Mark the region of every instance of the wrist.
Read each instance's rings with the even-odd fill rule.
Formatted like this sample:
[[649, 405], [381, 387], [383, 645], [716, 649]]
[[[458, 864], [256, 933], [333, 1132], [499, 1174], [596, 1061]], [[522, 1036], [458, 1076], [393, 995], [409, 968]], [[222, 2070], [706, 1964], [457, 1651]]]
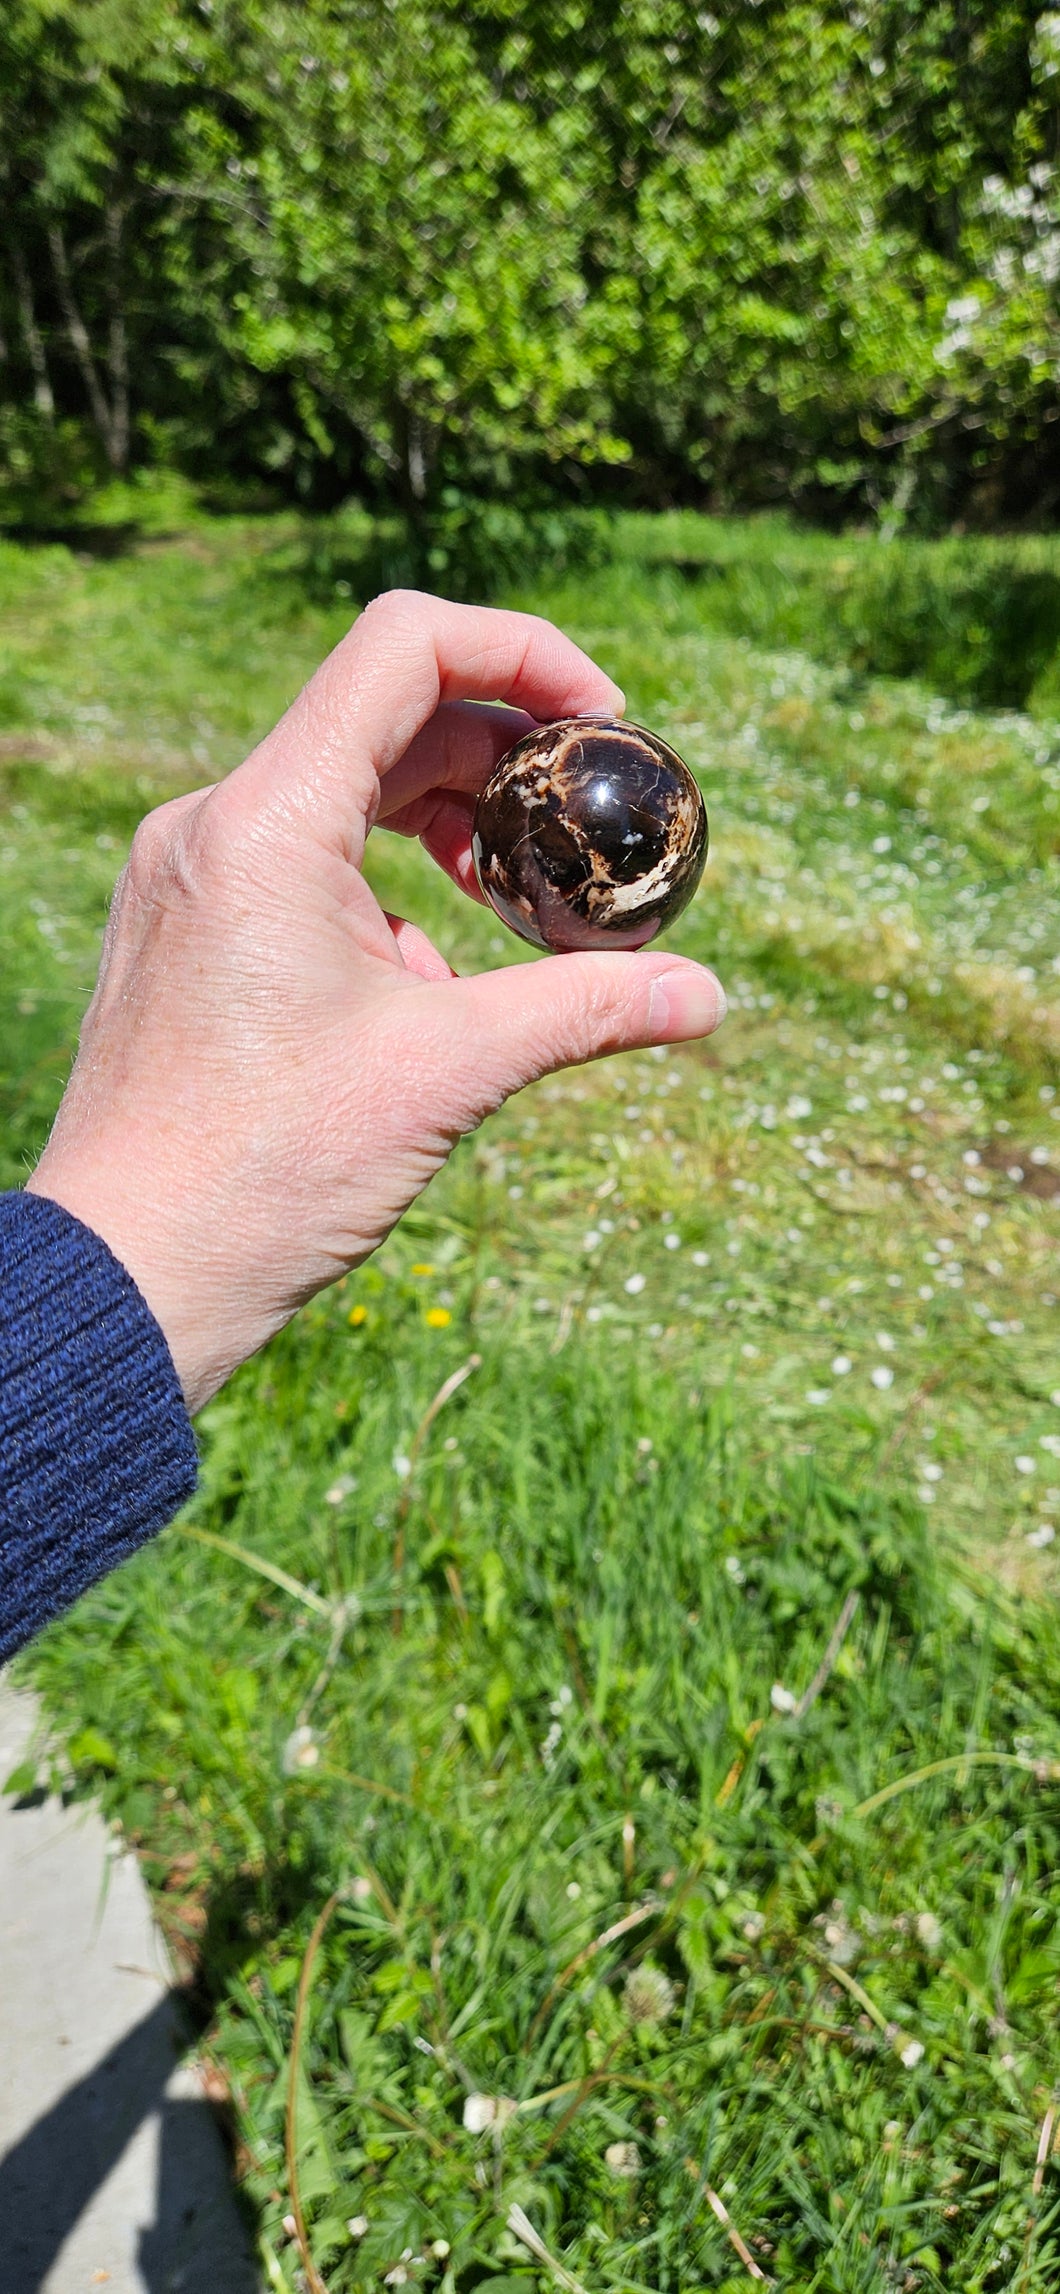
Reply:
[[132, 1200], [129, 1188], [108, 1172], [75, 1166], [47, 1149], [24, 1191], [51, 1199], [102, 1240], [135, 1284], [165, 1339], [187, 1407], [192, 1417], [219, 1389], [243, 1357], [222, 1315], [207, 1297], [208, 1272], [203, 1263], [189, 1264], [187, 1226], [178, 1237], [169, 1232], [166, 1217], [144, 1202]]

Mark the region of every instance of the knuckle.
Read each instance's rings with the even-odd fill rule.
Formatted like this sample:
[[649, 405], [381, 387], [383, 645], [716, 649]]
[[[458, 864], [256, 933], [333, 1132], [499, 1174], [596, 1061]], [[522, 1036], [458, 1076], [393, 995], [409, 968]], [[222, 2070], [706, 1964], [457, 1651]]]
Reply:
[[142, 895], [152, 889], [160, 868], [165, 834], [159, 813], [151, 813], [141, 821], [135, 833], [122, 883], [135, 895]]
[[361, 618], [362, 622], [370, 620], [374, 628], [382, 625], [398, 627], [404, 626], [421, 617], [429, 601], [424, 594], [411, 588], [394, 587], [380, 593], [368, 603]]
[[585, 1047], [584, 1056], [597, 1056], [622, 1047], [631, 1040], [643, 1018], [646, 1002], [646, 985], [637, 960], [608, 957], [598, 961], [583, 980], [583, 991], [579, 1000], [572, 997], [569, 1024], [571, 1038], [580, 1038]]
[[208, 843], [203, 828], [203, 807], [190, 814], [178, 803], [164, 805], [147, 815], [136, 830], [122, 882], [125, 893], [145, 904], [158, 907], [184, 905], [200, 897], [207, 872]]

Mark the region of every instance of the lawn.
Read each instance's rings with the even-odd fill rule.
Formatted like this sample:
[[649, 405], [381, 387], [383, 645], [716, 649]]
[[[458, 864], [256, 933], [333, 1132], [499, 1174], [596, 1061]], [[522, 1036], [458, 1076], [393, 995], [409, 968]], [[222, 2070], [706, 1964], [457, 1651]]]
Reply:
[[[872, 676], [860, 623], [834, 600], [878, 580], [872, 544], [683, 518], [622, 523], [595, 571], [550, 577], [510, 600], [554, 615], [624, 683], [631, 712], [672, 739], [700, 776], [712, 822], [712, 865], [672, 944], [718, 965], [731, 1017], [709, 1046], [625, 1057], [528, 1090], [464, 1148], [376, 1259], [313, 1306], [202, 1415], [203, 1486], [184, 1518], [43, 1640], [26, 1664], [50, 1715], [35, 1774], [97, 1793], [143, 1861], [227, 2088], [266, 2273], [275, 2288], [737, 2290], [761, 2277], [804, 2294], [927, 2288], [1053, 2290], [1059, 2269], [1060, 1641], [1055, 1608], [1060, 1491], [1057, 1204], [1060, 1193], [1060, 725], [959, 704], [961, 645], [925, 645], [925, 665], [946, 688]], [[44, 1137], [91, 981], [108, 891], [144, 808], [233, 764], [347, 624], [358, 595], [362, 528], [287, 518], [182, 520], [55, 544], [0, 543], [0, 1182], [15, 1185]], [[420, 918], [461, 968], [532, 959], [404, 845], [379, 836], [370, 869], [387, 904]], [[980, 595], [982, 553], [932, 558], [931, 597]]]

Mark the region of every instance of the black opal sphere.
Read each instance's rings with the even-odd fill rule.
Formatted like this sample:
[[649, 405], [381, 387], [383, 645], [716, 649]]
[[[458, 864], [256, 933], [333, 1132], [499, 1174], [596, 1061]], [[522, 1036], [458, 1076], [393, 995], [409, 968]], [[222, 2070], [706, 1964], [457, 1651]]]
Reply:
[[709, 849], [707, 815], [696, 781], [677, 753], [655, 734], [617, 719], [578, 717], [542, 725], [523, 737], [500, 761], [478, 799], [471, 846], [481, 891], [505, 924], [531, 944], [552, 951], [644, 948], [683, 911], [697, 888]]

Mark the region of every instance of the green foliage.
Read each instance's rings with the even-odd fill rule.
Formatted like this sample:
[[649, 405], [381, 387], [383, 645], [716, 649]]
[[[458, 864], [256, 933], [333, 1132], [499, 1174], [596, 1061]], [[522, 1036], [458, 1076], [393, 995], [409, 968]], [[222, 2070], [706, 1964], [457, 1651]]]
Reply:
[[33, 406], [0, 403], [0, 516], [19, 524], [68, 517], [97, 486], [101, 476], [101, 457], [84, 425], [68, 419], [58, 424]]
[[1030, 540], [1014, 543], [984, 539], [932, 542], [909, 538], [867, 548], [827, 542], [775, 520], [724, 527], [704, 521], [676, 522], [670, 557], [658, 532], [650, 544], [652, 564], [677, 571], [690, 588], [704, 624], [767, 643], [780, 639], [869, 675], [915, 677], [960, 702], [988, 708], [1025, 708], [1032, 700], [1043, 707], [1054, 688], [1060, 645], [1060, 556], [1052, 542]]
[[[391, 1561], [401, 1486], [390, 1460], [437, 1378], [407, 1262], [373, 1290], [378, 1332], [352, 1359], [343, 1297], [283, 1341], [205, 1416], [205, 1484], [191, 1520], [305, 1572], [349, 1620], [320, 1690], [328, 1630], [240, 1566], [171, 1533], [40, 1651], [35, 1670], [52, 1698], [105, 1726], [121, 1772], [103, 1791], [160, 1877], [181, 1857], [184, 1914], [220, 2011], [216, 2040], [239, 2097], [254, 2161], [249, 2180], [274, 2237], [286, 2206], [281, 2127], [295, 1985], [313, 1913], [333, 1885], [344, 1891], [318, 1965], [297, 2119], [301, 2193], [317, 2258], [337, 2290], [375, 2284], [411, 2247], [431, 2282], [465, 2287], [523, 2256], [504, 2224], [515, 2202], [581, 2281], [611, 2287], [725, 2283], [728, 2248], [695, 2177], [720, 2187], [742, 2231], [783, 2274], [861, 2293], [899, 2266], [920, 2285], [990, 2286], [989, 2263], [1024, 2221], [1042, 2094], [1060, 2073], [1053, 2019], [1041, 2013], [1058, 1974], [1056, 1736], [1047, 1686], [1060, 1660], [1054, 1615], [985, 1601], [946, 1570], [908, 1505], [882, 1486], [839, 1489], [808, 1463], [762, 1465], [730, 1403], [690, 1407], [679, 1384], [587, 1330], [557, 1357], [537, 1342], [532, 1317], [464, 1324], [484, 1360], [419, 1467], [407, 1519], [412, 1555], [398, 1583]], [[857, 1589], [859, 1617], [822, 1696], [803, 1719], [773, 1710], [774, 1682], [809, 1688], [846, 1591]], [[1058, 2257], [1047, 2219], [1030, 2285], [1045, 2288]], [[492, 1553], [508, 1588], [503, 1643], [491, 1619]], [[632, 2176], [609, 2164], [612, 2144], [634, 2145]], [[888, 1783], [905, 1786], [877, 1812], [861, 1806]], [[341, 1466], [347, 1487], [336, 1506], [324, 1493]]]
[[411, 519], [372, 520], [347, 514], [315, 525], [297, 567], [297, 577], [316, 598], [329, 600], [337, 594], [364, 599], [386, 588], [414, 585], [460, 600], [488, 603], [520, 581], [560, 579], [588, 574], [607, 560], [612, 524], [605, 512], [574, 509], [555, 501], [541, 505], [486, 499], [446, 486], [436, 507]]
[[[521, 595], [588, 643], [700, 773], [712, 820], [713, 867], [674, 944], [719, 963], [733, 1011], [711, 1045], [607, 1062], [527, 1092], [482, 1131], [371, 1263], [308, 1309], [202, 1416], [203, 1486], [191, 1512], [39, 1644], [26, 1667], [46, 1693], [47, 1735], [6, 1788], [95, 1792], [139, 1852], [176, 1949], [213, 2011], [209, 2043], [227, 2073], [274, 2283], [297, 2284], [283, 2137], [299, 1979], [312, 1926], [334, 1887], [342, 1893], [318, 1954], [294, 2095], [299, 2181], [315, 2262], [336, 2294], [393, 2276], [453, 2294], [556, 2282], [506, 2225], [512, 2204], [591, 2294], [746, 2286], [708, 2186], [770, 2278], [825, 2294], [1052, 2291], [1057, 2279], [1056, 2157], [1034, 2164], [1058, 2080], [1058, 1793], [1055, 1451], [1056, 727], [974, 713], [828, 657], [839, 594], [923, 564], [959, 622], [986, 562], [974, 544], [933, 553], [686, 515], [617, 521], [604, 563]], [[4, 1183], [15, 1183], [44, 1133], [89, 991], [109, 886], [143, 807], [235, 763], [346, 625], [384, 532], [366, 517], [200, 520], [175, 540], [176, 493], [113, 486], [79, 550], [0, 545], [0, 1135]], [[415, 915], [461, 968], [525, 957], [404, 842], [379, 838], [370, 865], [387, 908]], [[413, 1447], [432, 1396], [473, 1352], [482, 1359]], [[1049, 572], [1049, 545], [998, 546], [1013, 571]]]
[[[64, 422], [112, 468], [169, 458], [209, 480], [257, 481], [318, 502], [365, 489], [401, 510], [420, 554], [445, 547], [432, 531], [452, 487], [466, 497], [539, 494], [770, 500], [875, 516], [886, 537], [969, 509], [980, 522], [1055, 508], [1060, 194], [1053, 149], [1058, 70], [1054, 18], [1019, 0], [976, 12], [957, 0], [888, 0], [868, 11], [796, 0], [694, 13], [670, 0], [561, 0], [209, 0], [11, 0], [0, 26], [0, 115], [7, 235], [0, 253], [0, 324], [7, 349], [0, 398], [50, 431]], [[7, 447], [24, 473], [27, 437], [18, 431]]]
[[856, 663], [877, 674], [920, 676], [938, 690], [981, 707], [1023, 708], [1060, 651], [1060, 563], [1037, 566], [1015, 553], [986, 547], [976, 550], [896, 544], [859, 569], [857, 578], [840, 588], [837, 600], [845, 650]]

